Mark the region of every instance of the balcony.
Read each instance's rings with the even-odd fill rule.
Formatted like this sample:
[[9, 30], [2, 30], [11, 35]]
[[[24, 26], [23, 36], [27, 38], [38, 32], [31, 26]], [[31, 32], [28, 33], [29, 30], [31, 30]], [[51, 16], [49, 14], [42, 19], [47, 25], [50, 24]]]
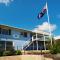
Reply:
[[39, 41], [49, 41], [49, 37], [47, 36], [42, 36], [44, 35], [38, 36], [37, 34], [37, 37], [35, 36], [32, 37], [32, 41], [38, 40]]

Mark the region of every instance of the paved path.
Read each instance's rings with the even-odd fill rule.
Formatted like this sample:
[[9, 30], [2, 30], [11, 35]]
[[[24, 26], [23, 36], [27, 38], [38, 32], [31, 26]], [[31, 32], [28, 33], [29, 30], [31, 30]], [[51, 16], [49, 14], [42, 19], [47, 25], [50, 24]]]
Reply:
[[42, 55], [19, 55], [17, 56], [10, 56], [0, 57], [0, 60], [54, 60], [51, 58], [44, 58], [44, 56]]

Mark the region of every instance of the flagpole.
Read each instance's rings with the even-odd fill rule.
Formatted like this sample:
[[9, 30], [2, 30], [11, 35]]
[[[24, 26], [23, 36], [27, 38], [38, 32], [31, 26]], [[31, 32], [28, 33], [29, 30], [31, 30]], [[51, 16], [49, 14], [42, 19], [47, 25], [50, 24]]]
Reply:
[[47, 1], [46, 3], [47, 15], [49, 27], [49, 31], [50, 35], [49, 36], [51, 40], [51, 47], [52, 45], [52, 40], [51, 33], [51, 29], [50, 25], [49, 16], [48, 10]]

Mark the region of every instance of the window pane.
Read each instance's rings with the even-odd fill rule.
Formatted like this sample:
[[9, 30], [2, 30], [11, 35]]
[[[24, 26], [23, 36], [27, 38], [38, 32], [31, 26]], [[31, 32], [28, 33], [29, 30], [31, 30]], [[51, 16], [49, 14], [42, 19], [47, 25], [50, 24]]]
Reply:
[[2, 34], [8, 35], [8, 30], [4, 29], [2, 29]]
[[4, 29], [0, 29], [2, 31], [0, 33], [6, 35], [11, 35], [11, 30], [10, 29], [8, 30]]
[[32, 33], [30, 33], [30, 37], [32, 37]]
[[23, 35], [23, 32], [21, 32], [20, 35]]
[[0, 41], [0, 51], [1, 51], [5, 50], [5, 43], [6, 45], [6, 50], [12, 50], [13, 48], [13, 43], [10, 41]]
[[0, 29], [0, 35], [1, 33], [1, 27]]
[[9, 35], [11, 35], [11, 30], [9, 28]]
[[27, 37], [27, 32], [24, 32], [24, 37]]
[[1, 51], [5, 50], [5, 41], [0, 41], [0, 51]]

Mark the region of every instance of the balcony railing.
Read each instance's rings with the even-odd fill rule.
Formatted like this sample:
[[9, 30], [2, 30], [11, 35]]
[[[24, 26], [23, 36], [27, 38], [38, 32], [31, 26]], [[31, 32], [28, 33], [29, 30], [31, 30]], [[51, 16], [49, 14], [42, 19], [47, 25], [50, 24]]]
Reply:
[[37, 40], [42, 41], [44, 41], [44, 38], [46, 42], [47, 41], [49, 40], [49, 37], [36, 37], [38, 38], [34, 37], [33, 36], [33, 41]]

